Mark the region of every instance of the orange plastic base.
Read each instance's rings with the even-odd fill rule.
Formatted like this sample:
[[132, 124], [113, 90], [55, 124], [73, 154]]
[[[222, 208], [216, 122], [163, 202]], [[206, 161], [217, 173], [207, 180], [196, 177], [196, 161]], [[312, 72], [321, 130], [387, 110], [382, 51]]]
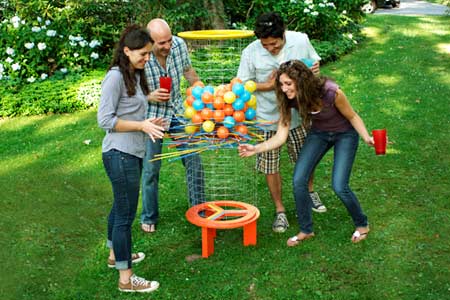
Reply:
[[[241, 202], [224, 200], [225, 201], [213, 201], [204, 203], [191, 207], [186, 213], [186, 218], [193, 224], [202, 228], [202, 257], [207, 258], [214, 253], [214, 240], [216, 236], [216, 229], [231, 229], [243, 227], [243, 246], [256, 245], [257, 239], [257, 220], [260, 214], [259, 210], [255, 207], [249, 204]], [[239, 208], [230, 210], [222, 207], [226, 207]], [[227, 219], [227, 217], [232, 217], [231, 219]]]

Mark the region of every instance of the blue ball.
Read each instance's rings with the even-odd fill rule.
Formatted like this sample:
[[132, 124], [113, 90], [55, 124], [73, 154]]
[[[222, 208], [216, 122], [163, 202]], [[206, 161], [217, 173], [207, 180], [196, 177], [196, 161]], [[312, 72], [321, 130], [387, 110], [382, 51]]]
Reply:
[[229, 128], [227, 129], [231, 129], [235, 126], [236, 122], [235, 119], [231, 116], [226, 116], [224, 119], [223, 123], [225, 127]]
[[306, 58], [302, 58], [301, 61], [309, 68], [311, 68], [313, 65], [315, 61], [314, 59]]
[[197, 99], [201, 99], [201, 97], [203, 93], [203, 88], [199, 86], [195, 86], [192, 90], [192, 95]]
[[245, 102], [249, 101], [251, 97], [251, 93], [249, 91], [245, 90], [244, 91], [240, 97], [240, 99], [244, 101]]
[[243, 85], [240, 83], [236, 83], [234, 84], [233, 85], [232, 90], [236, 95], [240, 97], [245, 90], [244, 85]]
[[249, 107], [245, 113], [245, 116], [246, 120], [252, 120], [256, 117], [256, 113], [255, 109], [254, 109], [250, 107]]
[[212, 110], [214, 110], [214, 108], [213, 104], [209, 103], [205, 105], [207, 106], [206, 107]]
[[203, 92], [207, 92], [205, 91], [212, 93], [210, 94], [214, 95], [214, 87], [210, 85], [208, 85], [203, 88]]
[[233, 106], [234, 110], [240, 110], [244, 109], [245, 105], [245, 102], [241, 99], [240, 98], [236, 99], [232, 104], [232, 108]]
[[199, 111], [203, 109], [204, 108], [204, 104], [202, 100], [198, 99], [197, 99], [192, 103], [192, 107], [197, 111]]

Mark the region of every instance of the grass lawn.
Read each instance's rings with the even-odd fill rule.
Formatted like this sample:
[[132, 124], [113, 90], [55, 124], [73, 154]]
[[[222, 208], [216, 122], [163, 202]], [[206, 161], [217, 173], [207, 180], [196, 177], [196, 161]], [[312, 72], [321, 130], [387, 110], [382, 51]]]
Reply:
[[104, 246], [107, 214], [110, 208], [112, 192], [101, 162], [101, 143], [104, 133], [97, 128], [95, 110], [66, 115], [53, 115], [0, 120], [0, 227], [0, 259], [2, 263], [0, 299], [324, 299], [450, 299], [450, 183], [450, 137], [450, 37], [449, 17], [370, 16], [365, 29], [368, 39], [358, 50], [336, 62], [322, 68], [322, 72], [335, 78], [370, 129], [386, 127], [392, 142], [385, 157], [376, 157], [373, 150], [362, 143], [354, 166], [351, 184], [369, 218], [372, 230], [367, 241], [354, 245], [349, 240], [354, 228], [343, 206], [330, 189], [332, 157], [328, 154], [316, 171], [316, 189], [329, 210], [326, 214], [314, 214], [316, 238], [292, 249], [285, 246], [286, 239], [298, 232], [290, 183], [292, 168], [284, 155], [284, 197], [291, 226], [285, 234], [272, 233], [273, 209], [262, 175], [257, 177], [258, 193], [257, 204], [261, 211], [258, 227], [258, 243], [256, 247], [242, 247], [240, 230], [218, 231], [215, 253], [210, 258], [187, 261], [186, 256], [201, 253], [200, 230], [186, 221], [184, 213], [188, 207], [184, 179], [184, 170], [179, 162], [164, 162], [161, 175], [160, 200], [161, 218], [157, 233], [150, 236], [139, 231], [136, 219], [133, 236], [135, 249], [146, 252], [147, 259], [134, 268], [137, 274], [161, 282], [160, 290], [150, 295], [122, 295], [117, 290], [117, 272], [106, 267], [107, 250]]

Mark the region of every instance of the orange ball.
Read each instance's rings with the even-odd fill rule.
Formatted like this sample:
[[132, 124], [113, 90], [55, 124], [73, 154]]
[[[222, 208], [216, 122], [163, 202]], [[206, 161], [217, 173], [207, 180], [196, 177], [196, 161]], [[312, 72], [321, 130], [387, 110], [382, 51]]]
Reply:
[[223, 98], [218, 96], [218, 97], [215, 98], [213, 102], [213, 107], [218, 110], [220, 110], [224, 108], [225, 103], [223, 99]]
[[219, 86], [215, 92], [215, 96], [218, 97], [223, 97], [224, 93], [226, 92], [225, 87], [226, 86], [220, 86], [220, 88]]
[[245, 119], [245, 113], [242, 111], [234, 111], [233, 115], [233, 119], [234, 118], [236, 122], [243, 122]]
[[247, 126], [243, 125], [237, 125], [235, 128], [235, 129], [238, 133], [242, 135], [246, 135], [248, 133], [248, 129]]
[[231, 89], [232, 87], [235, 83], [242, 83], [242, 80], [237, 77], [234, 78], [230, 81]]
[[214, 97], [210, 92], [203, 92], [202, 96], [201, 97], [202, 101], [206, 104], [213, 103]]
[[192, 117], [191, 121], [193, 122], [191, 123], [197, 124], [201, 124], [203, 121], [203, 119], [200, 112], [196, 112]]
[[204, 83], [201, 81], [197, 81], [193, 83], [192, 87], [198, 86], [203, 87], [205, 87]]
[[189, 95], [188, 97], [187, 95], [186, 102], [189, 106], [193, 106], [192, 105], [195, 100], [195, 99], [192, 95]]
[[228, 128], [224, 127], [226, 126], [222, 126], [217, 129], [217, 136], [222, 139], [224, 139], [228, 137], [229, 136], [229, 132]]
[[190, 88], [189, 86], [186, 90], [186, 96], [191, 96], [192, 95], [192, 91], [193, 87], [191, 86]]
[[213, 117], [216, 122], [222, 122], [224, 120], [225, 116], [225, 114], [223, 110], [214, 110], [213, 113]]
[[249, 106], [246, 101], [244, 104], [244, 108], [241, 110], [244, 112], [246, 112]]
[[213, 114], [212, 110], [208, 108], [205, 108], [201, 110], [201, 118], [202, 116], [203, 120], [207, 120], [212, 119], [213, 115]]
[[230, 116], [233, 115], [234, 110], [231, 104], [225, 104], [224, 108], [223, 110], [226, 116]]

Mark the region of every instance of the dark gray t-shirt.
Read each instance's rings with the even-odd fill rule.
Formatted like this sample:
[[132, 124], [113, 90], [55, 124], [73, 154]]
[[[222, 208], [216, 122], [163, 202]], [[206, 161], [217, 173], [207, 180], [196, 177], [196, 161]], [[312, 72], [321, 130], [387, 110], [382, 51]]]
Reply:
[[128, 132], [115, 132], [114, 128], [119, 118], [122, 120], [141, 121], [145, 120], [147, 111], [148, 102], [139, 84], [139, 75], [137, 75], [136, 95], [129, 97], [124, 82], [122, 74], [117, 67], [113, 67], [106, 75], [103, 81], [101, 87], [102, 88], [100, 102], [97, 115], [97, 119], [99, 127], [105, 130], [106, 134], [103, 140], [102, 147], [102, 152], [106, 152], [112, 149], [118, 150], [138, 157], [143, 158], [145, 154], [145, 148], [146, 134], [140, 131]]

